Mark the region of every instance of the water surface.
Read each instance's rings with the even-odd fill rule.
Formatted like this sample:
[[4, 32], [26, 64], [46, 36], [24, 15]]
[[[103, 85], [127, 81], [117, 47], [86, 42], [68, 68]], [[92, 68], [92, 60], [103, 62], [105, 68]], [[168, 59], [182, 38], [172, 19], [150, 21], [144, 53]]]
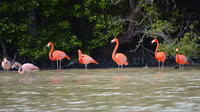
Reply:
[[0, 71], [0, 112], [19, 112], [23, 111], [28, 112], [183, 112], [200, 112], [200, 68], [187, 68], [182, 71], [176, 70], [172, 68], [165, 68], [164, 72], [161, 73], [157, 72], [158, 68], [151, 68], [147, 69], [143, 68], [126, 68], [121, 72], [117, 72], [117, 69], [89, 69], [88, 74], [82, 69], [71, 69], [63, 70], [60, 74], [53, 70], [35, 72], [32, 74], [17, 74], [17, 71], [8, 72]]

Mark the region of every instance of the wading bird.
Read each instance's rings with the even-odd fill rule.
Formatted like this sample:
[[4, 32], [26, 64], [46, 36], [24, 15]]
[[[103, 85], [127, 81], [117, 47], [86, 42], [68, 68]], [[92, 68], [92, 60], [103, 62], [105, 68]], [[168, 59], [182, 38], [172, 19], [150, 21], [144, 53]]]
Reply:
[[181, 70], [184, 64], [188, 64], [188, 61], [185, 55], [182, 55], [178, 54], [179, 49], [177, 48], [176, 47], [176, 52], [177, 52], [175, 60], [177, 64], [178, 62], [179, 65], [179, 67]]
[[111, 42], [112, 43], [116, 42], [116, 45], [113, 51], [112, 55], [112, 59], [117, 63], [118, 67], [118, 72], [119, 70], [119, 66], [121, 66], [121, 72], [122, 70], [123, 65], [128, 65], [127, 57], [122, 53], [116, 53], [117, 50], [119, 46], [119, 43], [118, 38], [114, 38]]
[[27, 63], [23, 64], [23, 65], [19, 67], [18, 72], [18, 73], [23, 74], [25, 72], [30, 73], [34, 71], [38, 71], [40, 69], [38, 67], [30, 63]]
[[78, 58], [79, 62], [80, 63], [85, 65], [85, 69], [87, 73], [87, 64], [92, 63], [98, 64], [93, 58], [88, 55], [82, 53], [82, 52], [79, 48], [78, 50], [78, 54], [79, 60]]
[[49, 57], [51, 61], [56, 61], [57, 63], [57, 70], [61, 70], [61, 63], [62, 59], [66, 58], [66, 59], [70, 60], [72, 59], [68, 56], [67, 56], [65, 52], [58, 50], [54, 50], [54, 46], [52, 42], [50, 42], [46, 45], [49, 47], [51, 46], [51, 49], [49, 53]]
[[3, 58], [3, 60], [1, 64], [1, 65], [3, 69], [8, 71], [9, 69], [10, 71], [11, 66], [11, 62], [8, 60], [6, 59], [8, 58]]
[[155, 52], [155, 57], [156, 59], [159, 63], [159, 73], [160, 71], [160, 62], [162, 62], [162, 71], [163, 69], [164, 63], [166, 59], [166, 55], [165, 52], [159, 52], [158, 53], [159, 43], [157, 39], [154, 39], [154, 41], [153, 39], [151, 43], [153, 43], [151, 44], [156, 43], [157, 44]]

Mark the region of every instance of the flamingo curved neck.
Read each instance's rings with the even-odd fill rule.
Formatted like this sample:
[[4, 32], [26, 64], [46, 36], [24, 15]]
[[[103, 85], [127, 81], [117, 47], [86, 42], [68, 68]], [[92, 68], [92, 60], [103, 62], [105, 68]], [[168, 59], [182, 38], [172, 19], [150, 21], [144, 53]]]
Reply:
[[176, 62], [177, 61], [179, 57], [178, 51], [175, 58]]
[[79, 57], [79, 61], [82, 61], [82, 56], [81, 58], [82, 53], [80, 52], [78, 52]]
[[51, 46], [51, 51], [50, 49], [49, 56], [50, 60], [54, 60], [53, 55], [52, 57], [52, 53], [54, 49], [54, 45], [53, 44], [49, 45]]
[[160, 43], [156, 42], [157, 46], [156, 45], [155, 55], [156, 55], [158, 51], [159, 44]]
[[23, 74], [24, 72], [24, 71], [21, 66], [18, 70], [18, 73]]
[[119, 45], [119, 41], [117, 39], [116, 44], [116, 45], [113, 51], [112, 56], [113, 60], [115, 57], [115, 55]]

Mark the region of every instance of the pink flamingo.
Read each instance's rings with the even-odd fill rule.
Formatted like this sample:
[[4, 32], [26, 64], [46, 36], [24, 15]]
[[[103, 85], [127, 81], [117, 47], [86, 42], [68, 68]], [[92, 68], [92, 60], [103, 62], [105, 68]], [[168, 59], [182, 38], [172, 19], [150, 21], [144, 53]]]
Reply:
[[36, 66], [30, 63], [27, 63], [23, 64], [23, 65], [19, 67], [18, 72], [18, 73], [23, 74], [24, 72], [31, 73], [31, 72], [39, 70], [40, 69]]
[[154, 41], [153, 39], [151, 43], [153, 43], [151, 44], [156, 43], [157, 44], [155, 52], [155, 57], [156, 59], [159, 63], [159, 73], [160, 71], [160, 62], [162, 62], [162, 68], [163, 70], [164, 63], [166, 59], [166, 55], [165, 52], [158, 52], [159, 43], [157, 39], [154, 39]]
[[7, 61], [7, 58], [4, 58], [1, 64], [1, 65], [3, 69], [8, 71], [8, 69], [9, 71], [11, 67], [11, 63], [8, 59]]
[[[49, 47], [51, 46], [51, 49], [49, 53], [49, 57], [51, 61], [57, 61], [57, 70], [60, 69], [61, 71], [61, 62], [63, 58], [68, 58], [66, 59], [70, 60], [72, 59], [68, 56], [67, 56], [65, 52], [59, 50], [55, 50], [54, 52], [54, 46], [52, 42], [50, 42], [46, 45]], [[60, 68], [58, 68], [58, 64], [60, 60]]]
[[83, 52], [79, 49], [78, 49], [79, 63], [84, 64], [85, 65], [85, 69], [87, 73], [87, 64], [92, 63], [98, 64], [93, 58], [88, 55], [81, 53]]
[[114, 38], [111, 42], [112, 43], [116, 42], [116, 45], [113, 51], [112, 55], [112, 59], [117, 63], [118, 67], [118, 72], [119, 70], [119, 66], [121, 66], [121, 72], [122, 70], [123, 65], [128, 65], [127, 57], [122, 53], [116, 53], [117, 50], [119, 46], [119, 43], [118, 38]]
[[[181, 70], [184, 64], [188, 64], [188, 61], [185, 55], [181, 55], [177, 53], [176, 56], [176, 60], [175, 58], [176, 63], [180, 64], [179, 65], [179, 67]], [[176, 48], [176, 52], [180, 51], [178, 50], [180, 49]]]

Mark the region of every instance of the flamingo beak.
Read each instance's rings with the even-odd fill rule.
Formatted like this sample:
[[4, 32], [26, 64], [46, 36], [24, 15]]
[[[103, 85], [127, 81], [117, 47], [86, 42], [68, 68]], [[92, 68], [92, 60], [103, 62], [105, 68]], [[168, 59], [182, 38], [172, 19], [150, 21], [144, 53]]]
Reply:
[[152, 40], [151, 42], [153, 45], [154, 41], [154, 40]]
[[19, 69], [20, 65], [16, 64], [14, 64], [10, 67], [13, 69]]
[[178, 48], [176, 48], [176, 52], [178, 52]]
[[48, 44], [45, 46], [49, 47], [51, 45]]
[[110, 42], [113, 43], [114, 43], [114, 39]]

